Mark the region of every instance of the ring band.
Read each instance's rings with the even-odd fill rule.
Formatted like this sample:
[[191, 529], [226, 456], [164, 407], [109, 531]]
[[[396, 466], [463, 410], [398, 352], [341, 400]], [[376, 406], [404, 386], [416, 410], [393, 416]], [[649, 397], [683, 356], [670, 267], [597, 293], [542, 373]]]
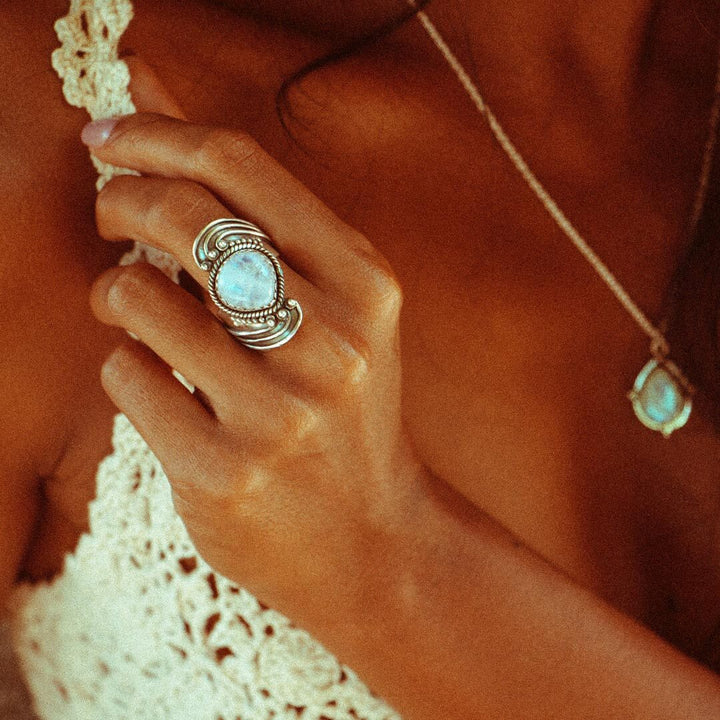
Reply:
[[269, 350], [283, 345], [295, 335], [301, 324], [303, 316], [300, 304], [295, 300], [286, 298], [283, 271], [272, 248], [270, 238], [253, 223], [235, 218], [213, 220], [198, 234], [193, 244], [193, 256], [198, 267], [208, 272], [208, 291], [214, 303], [224, 314], [223, 320], [229, 333], [242, 344], [252, 349]]

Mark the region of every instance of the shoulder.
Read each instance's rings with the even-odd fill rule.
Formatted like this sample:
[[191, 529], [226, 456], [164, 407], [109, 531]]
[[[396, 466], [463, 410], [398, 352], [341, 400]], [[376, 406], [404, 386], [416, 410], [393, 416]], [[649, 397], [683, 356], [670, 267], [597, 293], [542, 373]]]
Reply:
[[66, 12], [67, 3], [41, 0], [35, 3], [5, 2], [0, 10], [0, 120], [0, 147], [4, 170], [0, 177], [0, 244], [3, 250], [0, 266], [0, 336], [4, 350], [0, 358], [0, 377], [4, 390], [0, 403], [0, 431], [9, 455], [27, 459], [38, 474], [47, 473], [61, 453], [67, 434], [75, 421], [73, 414], [81, 401], [86, 405], [90, 384], [84, 376], [94, 372], [108, 343], [88, 309], [87, 294], [90, 283], [103, 267], [116, 262], [95, 234], [93, 213], [95, 173], [77, 137], [86, 115], [64, 104], [59, 81], [50, 64], [50, 55], [58, 43], [53, 28], [54, 21]]

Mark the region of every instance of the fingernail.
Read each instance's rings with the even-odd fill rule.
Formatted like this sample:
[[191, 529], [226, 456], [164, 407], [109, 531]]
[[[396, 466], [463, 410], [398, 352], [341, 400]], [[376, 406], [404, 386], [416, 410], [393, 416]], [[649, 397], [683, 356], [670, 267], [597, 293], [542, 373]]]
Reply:
[[120, 117], [113, 117], [91, 122], [85, 125], [81, 133], [81, 139], [83, 143], [90, 147], [99, 147], [103, 145], [111, 135], [113, 129], [120, 119]]
[[112, 287], [113, 287], [118, 276], [125, 270], [119, 267], [114, 267], [102, 274], [94, 283], [90, 298], [93, 308], [98, 308], [102, 312], [105, 308], [109, 306], [109, 294]]
[[127, 347], [121, 346], [113, 350], [106, 359], [101, 368], [101, 383], [106, 392], [112, 393], [127, 386], [129, 353]]

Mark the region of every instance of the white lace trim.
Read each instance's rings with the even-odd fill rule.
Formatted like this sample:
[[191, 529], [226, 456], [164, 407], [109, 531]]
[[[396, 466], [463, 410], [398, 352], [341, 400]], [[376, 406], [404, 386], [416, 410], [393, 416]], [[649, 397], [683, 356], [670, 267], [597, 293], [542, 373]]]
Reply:
[[169, 483], [158, 461], [124, 415], [116, 416], [113, 453], [100, 464], [97, 477], [97, 497], [90, 505], [90, 531], [82, 536], [74, 553], [67, 556], [62, 574], [51, 583], [20, 587], [16, 593], [15, 644], [40, 717], [46, 720], [77, 718], [117, 718], [193, 720], [290, 718], [308, 720], [398, 720], [393, 711], [370, 693], [351, 670], [343, 666], [308, 634], [211, 569], [197, 553], [179, 516], [174, 511]]
[[[62, 45], [52, 53], [52, 66], [63, 81], [63, 93], [68, 103], [87, 110], [92, 121], [136, 112], [128, 89], [130, 78], [128, 67], [118, 56], [118, 43], [134, 15], [130, 0], [71, 0], [69, 14], [55, 23], [55, 31]], [[141, 243], [135, 243], [135, 247], [119, 261], [123, 265], [141, 261], [154, 264], [177, 282], [180, 265], [169, 255]], [[97, 185], [98, 192], [114, 176], [122, 174], [139, 174], [131, 170], [104, 163], [91, 154], [91, 159], [99, 174]]]
[[[399, 720], [398, 716], [363, 685], [356, 675], [284, 616], [262, 605], [255, 597], [212, 571], [197, 553], [179, 516], [174, 511], [170, 487], [160, 464], [125, 416], [117, 415], [113, 432], [113, 452], [98, 467], [96, 497], [89, 505], [90, 531], [82, 536], [74, 553], [67, 555], [63, 571], [52, 583], [20, 586], [14, 596], [13, 638], [38, 713], [43, 720], [119, 720], [123, 718], [162, 720], [264, 720], [272, 718], [311, 720]], [[133, 14], [129, 0], [73, 0], [69, 15], [55, 25], [63, 46], [53, 54], [53, 65], [63, 79], [67, 100], [99, 117], [134, 111], [127, 95], [128, 68], [116, 56], [117, 42]], [[100, 185], [120, 170], [99, 164]], [[130, 258], [152, 259], [144, 248]]]

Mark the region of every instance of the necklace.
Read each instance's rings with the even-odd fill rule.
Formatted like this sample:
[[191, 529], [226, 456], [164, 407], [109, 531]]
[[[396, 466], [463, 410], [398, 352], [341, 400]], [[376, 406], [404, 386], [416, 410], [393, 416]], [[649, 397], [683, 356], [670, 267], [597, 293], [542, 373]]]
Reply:
[[[427, 33], [444, 57], [480, 113], [485, 119], [493, 135], [514, 166], [558, 226], [589, 263], [637, 324], [650, 339], [650, 359], [641, 369], [628, 396], [636, 416], [643, 425], [668, 437], [675, 430], [685, 425], [690, 415], [695, 389], [677, 365], [669, 359], [670, 346], [662, 331], [651, 322], [596, 253], [592, 249], [568, 219], [535, 175], [503, 129], [500, 123], [459, 61], [425, 12], [418, 9], [417, 16]], [[708, 136], [704, 148], [698, 185], [688, 229], [690, 235], [694, 232], [704, 206], [716, 142], [718, 124], [720, 117], [720, 58], [716, 74], [713, 104], [710, 115]], [[416, 7], [415, 0], [407, 0], [412, 7]]]

